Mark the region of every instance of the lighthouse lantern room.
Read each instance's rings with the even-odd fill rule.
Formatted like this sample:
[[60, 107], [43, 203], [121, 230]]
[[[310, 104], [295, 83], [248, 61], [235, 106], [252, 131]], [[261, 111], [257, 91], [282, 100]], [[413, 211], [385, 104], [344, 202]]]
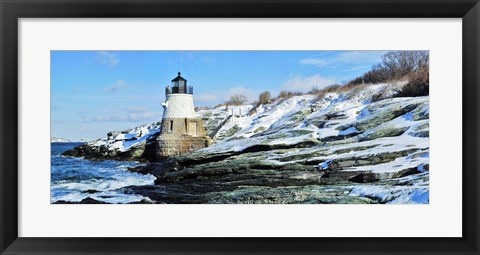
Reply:
[[182, 77], [179, 71], [178, 76], [172, 80], [171, 86], [166, 86], [165, 91], [166, 100], [162, 105], [164, 109], [162, 120], [162, 127], [159, 135], [157, 139], [157, 154], [161, 157], [176, 155], [205, 147], [209, 145], [211, 141], [205, 131], [202, 119], [196, 117], [194, 108], [193, 97], [193, 86], [188, 86], [186, 79]]

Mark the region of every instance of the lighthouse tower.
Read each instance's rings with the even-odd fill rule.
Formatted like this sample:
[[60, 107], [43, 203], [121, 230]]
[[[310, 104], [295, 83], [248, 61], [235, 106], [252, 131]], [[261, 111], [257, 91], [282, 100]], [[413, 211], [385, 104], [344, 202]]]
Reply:
[[174, 119], [195, 118], [195, 114], [193, 102], [193, 87], [187, 85], [187, 80], [182, 77], [180, 72], [178, 72], [178, 76], [172, 80], [172, 85], [165, 88], [166, 100], [162, 105], [164, 109], [163, 119], [172, 119], [171, 122]]
[[166, 100], [162, 105], [164, 109], [162, 120], [162, 127], [159, 135], [157, 138], [157, 155], [161, 157], [166, 157], [180, 154], [206, 147], [210, 144], [211, 140], [207, 135], [201, 118], [196, 118], [193, 101], [193, 86], [188, 86], [186, 79], [182, 77], [179, 71], [178, 76], [171, 81], [171, 86], [167, 86], [165, 89]]

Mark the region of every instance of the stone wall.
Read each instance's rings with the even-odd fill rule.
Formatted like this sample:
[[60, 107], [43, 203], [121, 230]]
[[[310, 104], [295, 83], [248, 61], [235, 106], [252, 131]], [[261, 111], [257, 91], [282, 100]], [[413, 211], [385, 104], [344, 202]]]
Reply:
[[166, 118], [162, 120], [162, 130], [156, 140], [156, 154], [160, 157], [165, 157], [177, 155], [207, 147], [211, 144], [211, 140], [207, 135], [203, 124], [203, 120], [199, 118]]
[[177, 155], [204, 148], [210, 145], [210, 141], [209, 137], [203, 136], [205, 137], [195, 137], [187, 135], [182, 135], [180, 136], [159, 136], [157, 140], [157, 155], [160, 157], [165, 157]]
[[[203, 120], [200, 118], [164, 118], [162, 121], [162, 126], [161, 135], [165, 134], [178, 135], [183, 135], [183, 134], [201, 137], [207, 135], [203, 124]], [[194, 132], [192, 123], [196, 125], [196, 132]]]

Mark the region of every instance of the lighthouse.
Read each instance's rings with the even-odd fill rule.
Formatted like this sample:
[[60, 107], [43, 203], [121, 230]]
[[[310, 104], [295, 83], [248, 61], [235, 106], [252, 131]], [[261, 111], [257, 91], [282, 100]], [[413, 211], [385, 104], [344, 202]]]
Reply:
[[203, 148], [210, 146], [211, 140], [207, 135], [201, 118], [196, 118], [193, 100], [193, 86], [189, 86], [186, 79], [182, 77], [179, 71], [178, 76], [171, 80], [171, 85], [165, 87], [165, 92], [166, 100], [162, 104], [164, 112], [163, 111], [161, 130], [157, 140], [157, 155], [160, 157], [165, 157], [177, 155]]

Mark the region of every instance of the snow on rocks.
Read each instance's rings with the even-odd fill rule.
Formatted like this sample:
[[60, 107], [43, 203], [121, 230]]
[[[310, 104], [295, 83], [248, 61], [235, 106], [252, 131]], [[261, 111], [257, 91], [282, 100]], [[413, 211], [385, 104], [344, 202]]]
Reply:
[[328, 160], [326, 161], [325, 161], [321, 163], [314, 167], [317, 169], [320, 170], [328, 170], [330, 165], [333, 163], [333, 160]]
[[352, 195], [377, 197], [379, 202], [398, 203], [423, 203], [428, 200], [429, 131], [428, 122], [429, 97], [403, 98], [388, 98], [377, 101], [372, 100], [372, 96], [381, 92], [385, 98], [391, 95], [406, 82], [398, 82], [393, 84], [379, 84], [341, 93], [330, 93], [320, 100], [311, 95], [301, 95], [282, 100], [278, 100], [269, 105], [259, 106], [253, 115], [240, 116], [226, 124], [219, 131], [220, 135], [213, 146], [199, 151], [199, 153], [214, 154], [227, 151], [239, 153], [257, 148], [265, 150], [262, 154], [263, 162], [274, 162], [279, 165], [301, 164], [323, 173], [330, 172], [347, 179], [356, 175], [370, 175], [362, 181], [375, 181], [388, 180], [397, 176], [424, 175], [422, 182], [417, 184], [415, 179], [410, 187], [368, 186], [352, 190]]
[[[399, 98], [390, 98], [405, 82], [386, 84], [362, 85], [349, 91], [327, 93], [322, 99], [308, 94], [273, 100], [270, 104], [262, 105], [221, 106], [197, 111], [197, 116], [203, 119], [208, 133], [212, 135], [214, 142], [212, 146], [179, 157], [179, 162], [185, 160], [189, 168], [179, 172], [175, 175], [178, 180], [180, 175], [202, 175], [196, 170], [210, 173], [217, 178], [231, 172], [231, 168], [237, 169], [233, 178], [248, 182], [241, 177], [243, 171], [252, 175], [244, 178], [252, 178], [256, 173], [263, 174], [257, 178], [265, 178], [266, 172], [270, 173], [282, 183], [289, 181], [311, 183], [317, 181], [330, 185], [342, 182], [342, 189], [351, 197], [367, 197], [381, 203], [428, 203], [429, 151], [429, 97]], [[98, 148], [105, 148], [107, 153], [129, 152], [160, 131], [159, 123], [143, 126], [122, 132], [112, 132], [105, 138], [90, 142], [89, 145]], [[206, 180], [213, 177], [204, 176]]]
[[392, 186], [385, 182], [381, 182], [376, 184], [370, 184], [359, 186], [351, 186], [350, 196], [365, 197], [369, 197], [374, 199], [381, 203], [396, 204], [429, 204], [429, 190], [428, 173], [421, 173], [421, 174], [404, 177], [398, 179], [398, 183], [404, 183], [407, 185], [398, 185]]
[[50, 142], [53, 143], [68, 143], [73, 142], [69, 140], [64, 138], [55, 137], [51, 137]]
[[160, 122], [150, 124], [141, 126], [120, 132], [116, 131], [109, 132], [105, 138], [98, 139], [66, 151], [62, 155], [67, 156], [80, 157], [84, 157], [85, 159], [98, 160], [108, 159], [123, 160], [137, 161], [141, 160], [145, 161], [146, 159], [142, 157], [144, 151], [148, 140], [155, 137], [160, 131]]
[[120, 132], [110, 132], [107, 134], [107, 138], [103, 138], [89, 143], [90, 145], [95, 146], [105, 146], [108, 151], [115, 151], [124, 152], [146, 140], [160, 131], [160, 122], [155, 123], [141, 126], [131, 129]]

